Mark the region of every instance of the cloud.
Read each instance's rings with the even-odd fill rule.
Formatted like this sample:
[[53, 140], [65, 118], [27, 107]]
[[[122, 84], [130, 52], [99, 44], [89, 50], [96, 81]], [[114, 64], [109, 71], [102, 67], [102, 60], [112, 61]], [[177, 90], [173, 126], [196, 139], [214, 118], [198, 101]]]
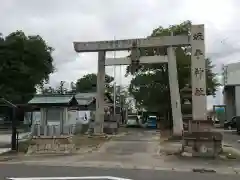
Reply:
[[[64, 0], [21, 0], [2, 0], [0, 10], [1, 32], [5, 35], [16, 30], [22, 30], [28, 34], [40, 34], [48, 43], [48, 44], [55, 48], [54, 57], [54, 62], [57, 68], [57, 72], [51, 76], [50, 83], [54, 85], [63, 80], [70, 81], [74, 81], [85, 74], [97, 71], [97, 57], [96, 53], [85, 53], [78, 56], [73, 49], [72, 41], [87, 41], [111, 39], [115, 36], [118, 39], [124, 38], [145, 37], [149, 35], [153, 29], [161, 25], [165, 27], [169, 25], [179, 23], [185, 20], [191, 20], [195, 23], [204, 23], [206, 26], [206, 50], [207, 54], [214, 62], [219, 64], [234, 61], [238, 61], [240, 44], [240, 38], [238, 34], [240, 26], [236, 23], [240, 13], [238, 9], [240, 1], [234, 0], [203, 0], [199, 1], [187, 0], [172, 0], [170, 1], [162, 0], [93, 0], [89, 1], [75, 0], [68, 1]], [[117, 81], [127, 84], [130, 78], [124, 78], [124, 68], [122, 68], [122, 74], [119, 67], [117, 69]], [[113, 76], [113, 67], [107, 67], [107, 73]], [[218, 64], [217, 72], [220, 69]], [[122, 54], [117, 53], [118, 56]]]

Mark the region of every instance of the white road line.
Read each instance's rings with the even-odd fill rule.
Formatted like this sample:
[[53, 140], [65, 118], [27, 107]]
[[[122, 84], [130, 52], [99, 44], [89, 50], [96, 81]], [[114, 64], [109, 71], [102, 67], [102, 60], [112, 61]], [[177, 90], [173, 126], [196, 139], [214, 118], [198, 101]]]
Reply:
[[25, 178], [11, 177], [10, 177], [6, 179], [17, 180], [133, 180], [131, 179], [122, 178], [118, 177], [106, 176], [88, 176], [84, 177], [23, 177]]

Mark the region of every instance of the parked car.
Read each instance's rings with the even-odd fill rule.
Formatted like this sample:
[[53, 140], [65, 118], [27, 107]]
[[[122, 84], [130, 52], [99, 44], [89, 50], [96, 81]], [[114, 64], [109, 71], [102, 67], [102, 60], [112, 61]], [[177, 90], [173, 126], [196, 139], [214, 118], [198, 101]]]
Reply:
[[126, 127], [141, 127], [140, 124], [140, 117], [137, 115], [128, 115], [126, 123]]
[[239, 135], [240, 133], [240, 116], [237, 116], [236, 119], [236, 130]]
[[152, 128], [157, 128], [157, 117], [155, 116], [149, 116], [147, 119], [147, 127]]
[[236, 120], [237, 116], [233, 116], [231, 120], [229, 121], [225, 121], [224, 124], [224, 129], [235, 129], [236, 127]]

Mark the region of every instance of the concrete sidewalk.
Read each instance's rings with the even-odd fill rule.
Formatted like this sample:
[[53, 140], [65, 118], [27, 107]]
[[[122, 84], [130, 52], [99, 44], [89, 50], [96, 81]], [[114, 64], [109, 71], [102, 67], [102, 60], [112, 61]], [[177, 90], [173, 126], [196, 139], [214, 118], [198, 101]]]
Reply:
[[11, 148], [0, 148], [0, 155], [7, 152], [11, 151]]
[[[11, 143], [12, 134], [0, 134], [0, 143], [6, 143], [4, 144]], [[31, 133], [29, 132], [25, 132], [27, 133], [19, 133], [19, 138], [18, 136], [19, 140], [27, 139], [29, 134]]]
[[[11, 141], [12, 135], [10, 134], [0, 134], [0, 154], [6, 153], [7, 152], [11, 150]], [[19, 142], [28, 140], [30, 135], [30, 133], [28, 132], [24, 133], [20, 133], [18, 138], [19, 138], [18, 140]]]

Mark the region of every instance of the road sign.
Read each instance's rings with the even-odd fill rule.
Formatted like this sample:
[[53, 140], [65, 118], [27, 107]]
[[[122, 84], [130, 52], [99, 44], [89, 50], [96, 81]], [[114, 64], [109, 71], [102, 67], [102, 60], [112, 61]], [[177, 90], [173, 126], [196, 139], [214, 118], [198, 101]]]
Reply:
[[76, 52], [90, 52], [107, 51], [111, 51], [115, 50], [116, 51], [129, 50], [132, 48], [132, 44], [135, 42], [137, 43], [137, 47], [147, 48], [148, 47], [152, 47], [171, 46], [190, 45], [189, 37], [187, 36], [164, 36], [160, 37], [153, 37], [149, 38], [131, 39], [119, 40], [99, 41], [79, 42], [74, 42], [74, 48]]
[[8, 178], [6, 179], [17, 180], [131, 180], [133, 179], [119, 178], [121, 177], [105, 176], [87, 176], [83, 177], [84, 176], [80, 177], [23, 177], [25, 178], [21, 177], [21, 178], [16, 177], [16, 178], [14, 177]]

